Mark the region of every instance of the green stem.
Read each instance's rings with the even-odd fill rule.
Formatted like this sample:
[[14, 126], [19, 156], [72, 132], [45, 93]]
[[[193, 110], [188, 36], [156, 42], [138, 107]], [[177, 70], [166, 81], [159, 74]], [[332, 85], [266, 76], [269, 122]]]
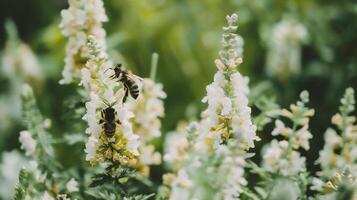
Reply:
[[154, 81], [155, 81], [156, 74], [157, 70], [158, 61], [159, 55], [157, 53], [153, 53], [152, 55], [151, 62], [150, 79]]

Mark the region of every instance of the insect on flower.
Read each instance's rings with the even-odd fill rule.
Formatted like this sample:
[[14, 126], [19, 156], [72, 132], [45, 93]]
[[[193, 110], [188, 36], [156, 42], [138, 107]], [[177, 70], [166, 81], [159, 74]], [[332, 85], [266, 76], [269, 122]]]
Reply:
[[116, 111], [113, 107], [113, 104], [109, 105], [106, 102], [107, 107], [101, 111], [101, 117], [103, 118], [98, 121], [100, 122], [98, 123], [103, 124], [102, 127], [105, 133], [108, 137], [112, 137], [115, 134], [116, 130], [116, 125], [121, 123], [116, 117], [117, 112]]
[[118, 79], [118, 81], [122, 82], [124, 86], [125, 94], [123, 98], [123, 103], [125, 103], [130, 92], [130, 96], [136, 100], [139, 95], [139, 88], [137, 84], [134, 79], [135, 78], [141, 80], [143, 79], [122, 68], [122, 64], [116, 64], [114, 68], [110, 68], [113, 70], [114, 70], [114, 74], [109, 77], [113, 79]]

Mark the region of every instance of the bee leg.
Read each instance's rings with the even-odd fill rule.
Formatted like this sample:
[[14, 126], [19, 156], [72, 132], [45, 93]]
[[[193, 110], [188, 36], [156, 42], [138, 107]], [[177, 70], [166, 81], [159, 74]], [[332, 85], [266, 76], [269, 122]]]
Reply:
[[111, 79], [113, 79], [117, 76], [114, 74], [108, 77]]
[[105, 121], [103, 119], [104, 117], [104, 111], [101, 111], [101, 115], [102, 119], [99, 120], [99, 124], [101, 124]]
[[129, 92], [127, 87], [125, 86], [124, 85], [125, 93], [125, 94], [123, 98], [123, 103], [125, 103], [129, 94], [128, 92]]

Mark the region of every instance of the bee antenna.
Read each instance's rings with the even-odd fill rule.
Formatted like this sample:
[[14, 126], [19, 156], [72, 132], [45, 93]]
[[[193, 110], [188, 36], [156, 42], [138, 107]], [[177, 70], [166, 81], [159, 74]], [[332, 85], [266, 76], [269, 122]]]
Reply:
[[101, 97], [100, 97], [102, 101], [106, 106], [110, 107], [110, 105], [108, 101]]
[[104, 73], [105, 73], [109, 70], [111, 70], [109, 69], [113, 70], [113, 68], [109, 68], [105, 70]]
[[118, 101], [114, 101], [113, 103], [108, 106], [110, 107], [114, 106], [117, 102]]

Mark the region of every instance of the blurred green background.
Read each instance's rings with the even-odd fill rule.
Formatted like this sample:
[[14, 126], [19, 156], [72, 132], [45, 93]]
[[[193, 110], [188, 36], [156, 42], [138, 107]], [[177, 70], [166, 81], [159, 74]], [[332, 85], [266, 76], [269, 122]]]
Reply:
[[[303, 152], [308, 158], [309, 168], [313, 171], [318, 170], [314, 163], [323, 144], [323, 133], [330, 124], [330, 117], [337, 112], [338, 102], [346, 87], [351, 86], [357, 90], [357, 3], [353, 0], [211, 0], [194, 1], [190, 0], [125, 0], [115, 1], [103, 0], [109, 20], [104, 26], [107, 32], [109, 53], [114, 62], [123, 62], [135, 73], [143, 77], [149, 77], [151, 56], [154, 51], [160, 55], [156, 81], [164, 84], [164, 89], [168, 96], [165, 102], [166, 115], [163, 121], [163, 133], [173, 130], [180, 120], [196, 119], [205, 105], [200, 102], [205, 93], [205, 86], [212, 81], [215, 70], [214, 61], [220, 48], [221, 28], [225, 23], [225, 15], [235, 12], [240, 16], [238, 33], [244, 38], [244, 62], [241, 66], [240, 72], [250, 78], [251, 98], [254, 114], [260, 114], [254, 103], [263, 97], [273, 98], [280, 106], [285, 107], [296, 101], [300, 92], [304, 89], [310, 91], [311, 101], [310, 106], [316, 109], [316, 114], [311, 123], [311, 129], [314, 136], [312, 140], [312, 148], [309, 153]], [[58, 85], [64, 63], [64, 47], [67, 40], [62, 35], [58, 26], [60, 21], [60, 11], [68, 6], [66, 0], [0, 0], [0, 46], [1, 52], [0, 91], [0, 152], [18, 148], [18, 132], [24, 129], [19, 108], [19, 85], [25, 81], [34, 86], [39, 106], [44, 115], [51, 119], [53, 126], [51, 130], [59, 139], [63, 134], [82, 131], [85, 125], [81, 119], [71, 117], [72, 108], [82, 104], [77, 101], [77, 85]], [[35, 56], [39, 71], [23, 68], [21, 61], [28, 56]], [[268, 128], [258, 134], [264, 139], [258, 145], [258, 149], [271, 138]], [[81, 151], [63, 160], [70, 165], [76, 162], [76, 155], [83, 155]], [[17, 40], [14, 33], [8, 34], [5, 27], [15, 32], [8, 20], [14, 21], [18, 31]], [[303, 38], [289, 37], [301, 29], [306, 32]], [[27, 47], [18, 51], [21, 41], [30, 47], [34, 55]], [[7, 65], [11, 59], [16, 60], [9, 70]]]

